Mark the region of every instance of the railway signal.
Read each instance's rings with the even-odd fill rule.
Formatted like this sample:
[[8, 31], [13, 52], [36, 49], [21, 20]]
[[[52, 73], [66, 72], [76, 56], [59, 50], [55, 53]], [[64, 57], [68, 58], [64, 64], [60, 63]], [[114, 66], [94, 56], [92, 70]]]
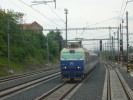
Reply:
[[100, 51], [102, 51], [102, 40], [100, 40]]
[[120, 43], [120, 51], [123, 51], [123, 43], [121, 38]]

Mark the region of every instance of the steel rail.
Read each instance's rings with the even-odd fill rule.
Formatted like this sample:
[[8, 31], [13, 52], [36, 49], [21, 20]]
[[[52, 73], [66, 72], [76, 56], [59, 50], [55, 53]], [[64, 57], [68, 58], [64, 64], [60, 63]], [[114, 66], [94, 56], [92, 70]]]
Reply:
[[[124, 92], [126, 95], [128, 99], [129, 100], [133, 100], [133, 98], [126, 86], [124, 82], [122, 80], [114, 64], [113, 66], [111, 62], [110, 64], [110, 68], [111, 66], [115, 71], [121, 85], [124, 91]], [[106, 100], [112, 100], [112, 98], [111, 97], [107, 97], [108, 99]], [[110, 89], [111, 90], [111, 86]], [[111, 95], [111, 91], [110, 92]], [[108, 65], [107, 64], [107, 66], [108, 66]], [[109, 90], [108, 89], [108, 91], [109, 91]]]
[[43, 69], [30, 72], [22, 74], [14, 75], [7, 77], [0, 78], [0, 83], [5, 82], [12, 80], [13, 80], [25, 77], [33, 75], [40, 73], [46, 72], [51, 70], [55, 70], [54, 69], [48, 68], [47, 69]]
[[10, 95], [13, 94], [15, 94], [17, 92], [25, 89], [33, 86], [41, 83], [47, 81], [56, 77], [60, 75], [60, 72], [56, 72], [58, 73], [55, 73], [51, 75], [49, 75], [45, 77], [35, 80], [29, 81], [31, 82], [24, 83], [20, 85], [6, 89], [7, 90], [0, 91], [0, 98], [5, 98]]
[[[56, 98], [53, 99], [64, 100], [65, 97], [69, 95], [69, 93], [73, 91], [77, 86], [87, 78], [87, 76], [91, 75], [94, 71], [95, 67], [89, 72], [91, 73], [88, 73], [88, 75], [84, 77], [84, 79], [80, 81], [76, 82], [78, 83], [72, 84], [73, 86], [69, 89], [64, 92], [67, 92], [62, 95], [60, 93], [60, 97]], [[38, 100], [47, 100], [48, 97], [50, 97], [50, 95], [54, 94], [56, 92], [60, 89], [64, 87], [64, 86], [70, 84], [65, 82], [61, 84], [51, 90], [37, 98], [35, 99]]]
[[111, 100], [111, 90], [110, 77], [110, 70], [108, 65], [106, 65], [107, 71], [107, 100]]
[[[127, 96], [128, 100], [133, 100], [133, 98], [128, 90], [126, 86], [122, 80], [116, 68], [114, 68], [120, 82], [123, 88], [125, 93]], [[114, 66], [114, 65], [111, 64], [111, 66], [115, 67]]]

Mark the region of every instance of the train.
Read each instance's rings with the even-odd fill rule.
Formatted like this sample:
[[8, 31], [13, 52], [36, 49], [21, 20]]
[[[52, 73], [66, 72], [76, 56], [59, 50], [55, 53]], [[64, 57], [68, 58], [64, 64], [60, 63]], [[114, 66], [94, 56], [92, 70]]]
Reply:
[[76, 80], [82, 80], [89, 71], [92, 70], [99, 61], [99, 58], [97, 54], [85, 49], [81, 47], [76, 48], [78, 47], [74, 48], [63, 48], [62, 52], [61, 50], [60, 59], [60, 63], [61, 73], [62, 79], [67, 81]]

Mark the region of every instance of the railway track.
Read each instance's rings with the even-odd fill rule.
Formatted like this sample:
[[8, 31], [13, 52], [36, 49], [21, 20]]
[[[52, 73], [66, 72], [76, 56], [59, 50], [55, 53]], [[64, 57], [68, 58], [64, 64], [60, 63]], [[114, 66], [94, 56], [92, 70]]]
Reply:
[[16, 87], [20, 85], [28, 83], [28, 82], [36, 80], [42, 78], [51, 74], [59, 72], [59, 69], [53, 69], [55, 70], [51, 70], [39, 72], [33, 74], [31, 73], [33, 75], [27, 75], [20, 78], [10, 79], [8, 81], [2, 82], [0, 84], [0, 92], [9, 88]]
[[38, 100], [68, 100], [74, 93], [75, 92], [76, 92], [79, 87], [88, 79], [89, 76], [90, 78], [91, 74], [95, 71], [95, 67], [82, 81], [75, 82], [73, 83], [65, 82], [60, 84], [56, 87], [52, 89], [46, 93], [44, 93], [44, 94], [37, 98], [35, 99]]
[[107, 80], [106, 78], [107, 82], [107, 98], [102, 99], [105, 100], [105, 99], [108, 100], [133, 100], [133, 95], [131, 94], [131, 90], [129, 88], [123, 80], [121, 76], [120, 75], [119, 71], [115, 68], [114, 64], [111, 63], [107, 64], [106, 63], [107, 73]]
[[20, 85], [13, 87], [8, 88], [1, 91], [0, 92], [0, 97], [1, 99], [5, 99], [11, 96], [11, 95], [15, 95], [13, 94], [18, 93], [22, 91], [33, 87], [45, 82], [53, 79], [54, 78], [58, 77], [60, 74], [60, 72], [58, 72], [53, 74], [52, 74], [45, 77], [30, 81], [31, 82], [24, 83]]
[[[39, 96], [41, 95], [39, 95], [35, 97], [36, 99], [37, 100], [44, 100], [42, 99], [49, 100], [61, 100], [65, 99], [69, 97], [70, 99], [70, 94], [71, 96], [73, 92], [74, 94], [73, 90], [74, 91], [76, 92], [79, 87], [81, 86], [83, 81], [85, 81], [87, 78], [88, 77], [95, 71], [93, 70], [92, 70], [87, 77], [84, 78], [84, 80], [82, 80], [82, 82], [71, 83], [66, 82], [62, 83], [62, 82], [58, 84], [58, 86], [54, 88], [48, 90], [48, 92], [40, 93], [44, 95]], [[16, 86], [11, 87], [1, 90], [0, 91], [0, 96], [1, 100], [6, 100], [7, 98], [7, 100], [15, 95], [16, 96], [21, 93], [25, 92], [30, 89], [31, 91], [32, 89], [33, 88], [39, 86], [45, 83], [46, 82], [47, 84], [47, 82], [60, 76], [60, 72], [59, 72], [49, 75], [44, 76], [46, 77], [41, 77], [38, 79], [32, 80], [26, 83], [21, 84]]]
[[53, 89], [44, 94], [36, 99], [37, 100], [63, 100], [76, 86], [81, 82], [71, 84], [66, 82], [64, 83], [63, 83], [59, 85]]
[[40, 73], [42, 73], [50, 70], [54, 70], [56, 68], [44, 68], [46, 69], [41, 70], [43, 69], [39, 70], [38, 70], [30, 72], [23, 74], [14, 75], [6, 77], [0, 78], [0, 83], [5, 82], [12, 80], [13, 80], [25, 77], [33, 75]]

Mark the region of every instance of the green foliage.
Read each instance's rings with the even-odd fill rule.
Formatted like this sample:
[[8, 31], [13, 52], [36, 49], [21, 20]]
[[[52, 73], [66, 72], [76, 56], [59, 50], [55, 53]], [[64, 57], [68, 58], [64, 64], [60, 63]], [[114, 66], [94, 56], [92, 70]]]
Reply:
[[[49, 54], [50, 62], [55, 62], [59, 57], [60, 51], [62, 48], [62, 41], [63, 39], [60, 34], [62, 33], [58, 31], [56, 32], [52, 31], [48, 33], [47, 37], [44, 36], [42, 32], [39, 32], [31, 30], [20, 31], [21, 27], [17, 24], [22, 22], [24, 14], [17, 12], [12, 11], [8, 11], [7, 13], [2, 12], [1, 14], [0, 12], [0, 58], [1, 56], [0, 63], [0, 69], [1, 67], [1, 66], [5, 66], [7, 69], [8, 61], [7, 63], [8, 47], [7, 37], [9, 32], [10, 36], [10, 53], [11, 63], [14, 70], [24, 70], [24, 68], [20, 65], [25, 64], [37, 64], [48, 61], [47, 60], [47, 41], [49, 45]], [[9, 24], [10, 28], [8, 32], [7, 30], [7, 18], [9, 18], [10, 19]], [[2, 71], [1, 69], [0, 73], [4, 73]]]
[[8, 10], [7, 13], [8, 16], [11, 16], [9, 17], [13, 19], [11, 20], [18, 24], [19, 22], [19, 24], [23, 22], [23, 18], [24, 14], [19, 12], [15, 12], [12, 10]]
[[55, 56], [59, 57], [60, 52], [62, 48], [62, 43], [63, 39], [60, 34], [62, 33], [58, 31], [56, 32], [52, 31], [50, 32], [49, 32], [48, 36], [47, 36], [49, 44], [50, 51], [49, 49], [50, 55], [51, 53], [54, 57]]

